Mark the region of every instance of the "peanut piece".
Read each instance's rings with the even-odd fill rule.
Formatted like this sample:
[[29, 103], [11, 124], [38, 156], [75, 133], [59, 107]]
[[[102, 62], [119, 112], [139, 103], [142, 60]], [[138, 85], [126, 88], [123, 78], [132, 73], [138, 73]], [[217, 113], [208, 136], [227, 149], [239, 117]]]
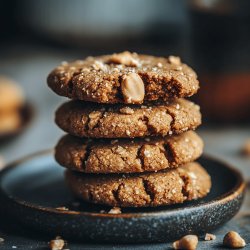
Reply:
[[143, 100], [145, 95], [145, 89], [144, 84], [141, 78], [138, 74], [134, 73], [130, 73], [124, 77], [121, 84], [121, 88], [124, 99], [126, 103], [132, 103], [137, 104], [142, 103]]
[[224, 246], [227, 247], [235, 249], [238, 248], [242, 248], [246, 246], [245, 240], [236, 232], [235, 231], [231, 231], [229, 232], [224, 236], [223, 243]]
[[198, 242], [198, 237], [195, 235], [187, 235], [181, 238], [181, 239], [174, 242], [173, 244], [173, 248], [176, 249], [191, 250], [195, 250], [197, 248]]
[[89, 118], [88, 127], [91, 129], [95, 127], [99, 120], [102, 116], [103, 113], [99, 111], [94, 111], [89, 114]]
[[121, 64], [128, 66], [134, 67], [139, 65], [139, 63], [133, 56], [130, 52], [126, 51], [124, 51], [124, 52], [116, 54], [116, 53], [111, 56], [108, 62], [110, 63]]
[[180, 65], [181, 63], [180, 57], [173, 56], [169, 56], [168, 59], [168, 60], [171, 64]]
[[55, 238], [57, 239], [52, 240], [49, 242], [49, 246], [51, 250], [62, 250], [65, 244], [65, 241], [58, 236], [58, 237]]

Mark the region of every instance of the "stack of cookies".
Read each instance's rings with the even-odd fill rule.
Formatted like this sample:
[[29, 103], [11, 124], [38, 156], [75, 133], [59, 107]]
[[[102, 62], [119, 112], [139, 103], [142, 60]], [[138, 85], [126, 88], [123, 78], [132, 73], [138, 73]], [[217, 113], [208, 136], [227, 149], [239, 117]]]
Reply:
[[197, 92], [199, 85], [195, 72], [189, 67], [181, 62], [178, 57], [156, 57], [127, 52], [97, 57], [90, 57], [70, 63], [63, 63], [51, 72], [48, 78], [48, 84], [53, 91], [62, 96], [68, 97], [74, 100], [63, 104], [56, 112], [56, 124], [68, 134], [61, 138], [55, 149], [55, 157], [57, 162], [68, 169], [65, 176], [69, 187], [75, 196], [85, 201], [93, 203], [119, 207], [137, 207], [169, 205], [205, 197], [208, 193], [211, 186], [210, 176], [199, 163], [193, 162], [202, 154], [203, 144], [201, 139], [194, 131], [201, 123], [201, 115], [198, 106], [190, 101], [182, 98], [191, 96]]

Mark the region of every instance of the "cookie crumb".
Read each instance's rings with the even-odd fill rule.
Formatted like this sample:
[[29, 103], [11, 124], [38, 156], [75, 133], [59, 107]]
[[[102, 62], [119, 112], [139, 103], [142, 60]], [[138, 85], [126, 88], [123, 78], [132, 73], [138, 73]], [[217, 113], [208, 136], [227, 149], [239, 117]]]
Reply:
[[176, 249], [193, 250], [195, 250], [197, 248], [198, 242], [198, 237], [195, 235], [187, 235], [181, 238], [181, 239], [174, 242], [173, 244], [173, 248]]
[[171, 64], [180, 65], [181, 63], [180, 57], [173, 56], [169, 56], [168, 59], [168, 60]]
[[163, 67], [162, 63], [158, 62], [160, 63], [157, 63], [157, 65], [160, 69], [161, 68]]
[[106, 65], [104, 64], [100, 61], [95, 60], [92, 66], [95, 70], [99, 70], [106, 71], [107, 69]]
[[246, 142], [245, 140], [244, 146], [243, 144], [242, 151], [241, 149], [243, 155], [248, 156], [250, 156], [250, 140], [249, 138]]
[[125, 131], [127, 136], [130, 136], [131, 132], [128, 130]]
[[134, 112], [134, 110], [132, 108], [128, 107], [124, 107], [119, 110], [119, 111], [124, 114], [133, 114]]
[[55, 209], [63, 211], [68, 211], [69, 209], [63, 206], [64, 207], [58, 207]]
[[62, 250], [65, 244], [65, 241], [59, 236], [57, 236], [53, 241], [52, 239], [49, 243], [49, 246], [51, 250]]
[[121, 213], [121, 208], [119, 207], [114, 207], [107, 213], [112, 214], [121, 214], [122, 212]]
[[216, 235], [208, 233], [206, 233], [205, 238], [204, 237], [205, 241], [211, 241], [216, 239]]
[[229, 232], [224, 236], [223, 243], [224, 246], [227, 247], [235, 249], [238, 248], [244, 248], [246, 245], [245, 241], [238, 233], [234, 231], [231, 231]]
[[150, 151], [146, 150], [143, 151], [145, 152], [143, 152], [145, 156], [146, 157], [150, 157], [151, 155]]

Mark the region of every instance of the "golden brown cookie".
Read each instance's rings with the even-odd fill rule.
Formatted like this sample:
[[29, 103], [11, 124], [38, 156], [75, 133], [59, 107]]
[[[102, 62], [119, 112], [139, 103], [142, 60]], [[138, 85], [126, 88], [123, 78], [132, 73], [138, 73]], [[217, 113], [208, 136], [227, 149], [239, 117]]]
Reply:
[[64, 62], [50, 73], [47, 79], [48, 84], [51, 89], [59, 95], [68, 97], [74, 99], [103, 103], [127, 103], [140, 104], [146, 101], [167, 100], [174, 98], [187, 97], [196, 93], [199, 87], [199, 85], [196, 74], [191, 68], [181, 62], [180, 58], [172, 56], [166, 57], [157, 57], [146, 55], [139, 55], [135, 53], [125, 52], [117, 54], [94, 57], [89, 57], [84, 60], [80, 60], [70, 63]]
[[80, 137], [107, 138], [129, 138], [151, 136], [163, 136], [180, 133], [189, 130], [194, 129], [201, 124], [201, 114], [199, 108], [199, 106], [185, 99], [178, 99], [168, 104], [160, 105], [153, 104], [145, 105], [112, 105], [96, 104], [89, 102], [73, 101], [63, 104], [56, 112], [55, 122], [62, 129], [72, 135]]
[[154, 173], [133, 174], [133, 175], [126, 174], [120, 175], [116, 174], [110, 175], [99, 175], [85, 174], [72, 171], [66, 171], [66, 180], [70, 189], [74, 195], [88, 202], [113, 206], [126, 207], [136, 207], [157, 206], [170, 205], [200, 198], [206, 196], [210, 190], [211, 186], [211, 180], [209, 174], [198, 163], [192, 162], [175, 169], [167, 170]]
[[0, 113], [4, 113], [11, 112], [14, 110], [16, 110], [23, 106], [24, 102], [24, 97], [23, 92], [19, 85], [17, 83], [10, 79], [6, 77], [2, 76], [0, 76]]
[[55, 149], [55, 157], [58, 163], [67, 168], [77, 171], [88, 173], [130, 173], [156, 171], [170, 168], [174, 168], [178, 166], [195, 160], [202, 154], [203, 148], [203, 142], [199, 136], [193, 131], [189, 131], [179, 135], [164, 137], [166, 138], [151, 138], [128, 140], [130, 139], [109, 140], [111, 139], [101, 140], [99, 139], [93, 140], [82, 138], [82, 139], [68, 135], [64, 136], [58, 143]]
[[20, 126], [22, 121], [21, 116], [19, 111], [14, 110], [12, 111], [11, 111], [3, 113], [0, 112], [0, 135], [6, 134], [9, 133], [16, 131]]

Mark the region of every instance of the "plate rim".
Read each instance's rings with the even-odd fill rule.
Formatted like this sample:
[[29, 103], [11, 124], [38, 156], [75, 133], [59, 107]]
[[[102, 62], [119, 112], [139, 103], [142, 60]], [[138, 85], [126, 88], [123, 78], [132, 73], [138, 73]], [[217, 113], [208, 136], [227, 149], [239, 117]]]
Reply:
[[[0, 195], [11, 202], [13, 202], [20, 206], [23, 206], [43, 212], [47, 212], [55, 214], [84, 216], [93, 217], [106, 218], [104, 217], [113, 218], [129, 218], [133, 217], [139, 218], [148, 217], [169, 216], [183, 209], [184, 208], [176, 208], [168, 210], [156, 211], [145, 212], [135, 213], [134, 212], [128, 213], [114, 214], [91, 212], [85, 212], [70, 210], [60, 210], [55, 208], [38, 205], [25, 201], [13, 196], [8, 195], [4, 190], [2, 184], [2, 180], [7, 173], [20, 164], [32, 159], [33, 158], [39, 156], [53, 155], [55, 149], [48, 149], [36, 152], [23, 157], [8, 164], [0, 171]], [[239, 194], [244, 194], [246, 187], [246, 182], [243, 177], [241, 172], [230, 164], [223, 160], [213, 156], [206, 154], [202, 154], [202, 158], [217, 162], [223, 165], [232, 172], [233, 172], [237, 179], [235, 186], [225, 193], [210, 201], [195, 205], [190, 206], [185, 208], [186, 212], [205, 207], [214, 206], [219, 203], [224, 204], [229, 201], [235, 199]]]

